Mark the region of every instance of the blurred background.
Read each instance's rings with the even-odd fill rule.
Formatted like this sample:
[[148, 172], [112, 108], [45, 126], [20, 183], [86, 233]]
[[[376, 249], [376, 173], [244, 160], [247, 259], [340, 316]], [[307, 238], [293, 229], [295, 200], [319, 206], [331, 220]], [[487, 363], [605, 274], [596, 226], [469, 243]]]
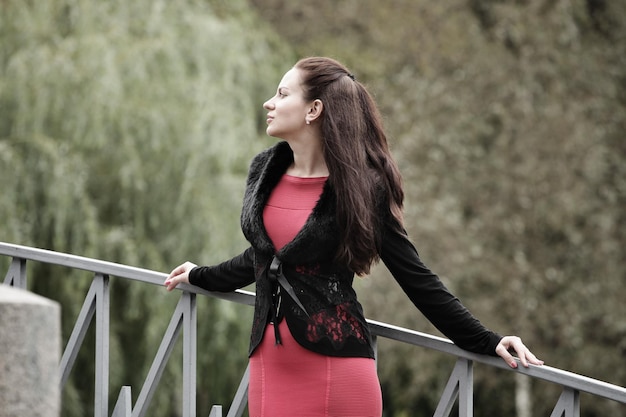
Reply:
[[[232, 257], [248, 247], [239, 229], [239, 209], [249, 160], [276, 140], [266, 137], [263, 102], [273, 94], [282, 74], [303, 56], [322, 55], [339, 59], [371, 90], [383, 113], [391, 147], [404, 176], [406, 226], [424, 261], [485, 325], [502, 334], [518, 334], [549, 365], [626, 387], [626, 137], [626, 2], [603, 0], [320, 0], [313, 2], [279, 0], [2, 0], [0, 10], [0, 240], [168, 272], [184, 260], [208, 264]], [[111, 390], [113, 403], [121, 385], [130, 385], [137, 396], [178, 298], [161, 289], [112, 278]], [[207, 415], [212, 404], [229, 404], [245, 368], [252, 309], [202, 297], [198, 302], [198, 415]], [[387, 416], [431, 416], [455, 359], [418, 348], [380, 341], [379, 368]], [[354, 283], [369, 318], [440, 335], [410, 303], [383, 265]], [[83, 274], [30, 263], [30, 289], [62, 303], [64, 340], [68, 338], [90, 282]], [[515, 416], [515, 374], [476, 366], [475, 416]], [[81, 417], [93, 413], [93, 343], [88, 335], [63, 398], [63, 417]], [[149, 415], [161, 417], [180, 415], [181, 363], [175, 357], [167, 368]], [[561, 390], [532, 381], [532, 415], [549, 415]], [[581, 395], [584, 417], [626, 416], [618, 404]], [[10, 260], [0, 259], [3, 272]]]

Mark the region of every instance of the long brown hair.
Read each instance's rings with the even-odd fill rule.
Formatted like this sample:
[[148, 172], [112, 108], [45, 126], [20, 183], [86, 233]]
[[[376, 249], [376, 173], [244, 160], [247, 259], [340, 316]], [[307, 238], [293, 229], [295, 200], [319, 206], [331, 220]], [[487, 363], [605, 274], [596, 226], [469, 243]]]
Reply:
[[295, 66], [301, 73], [305, 101], [321, 100], [324, 106], [321, 118], [321, 129], [325, 160], [329, 170], [329, 181], [337, 196], [337, 219], [341, 239], [336, 260], [347, 263], [356, 274], [361, 275], [369, 273], [371, 264], [378, 260], [381, 227], [380, 194], [377, 189], [383, 188], [389, 212], [395, 219], [396, 227], [402, 228], [402, 207], [404, 195], [399, 170], [390, 153], [380, 113], [372, 97], [363, 85], [355, 79], [345, 66], [332, 59], [323, 57], [312, 57], [299, 60]]

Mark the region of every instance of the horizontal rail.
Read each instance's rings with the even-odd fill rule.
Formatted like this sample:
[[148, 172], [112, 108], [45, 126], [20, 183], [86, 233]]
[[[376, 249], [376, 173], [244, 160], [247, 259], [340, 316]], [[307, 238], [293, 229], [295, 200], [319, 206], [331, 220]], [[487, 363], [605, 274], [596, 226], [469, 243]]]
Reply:
[[[162, 285], [168, 274], [145, 269], [99, 260], [24, 246], [0, 242], [0, 255], [4, 255], [25, 260], [37, 261], [52, 264], [113, 276], [135, 280], [156, 285]], [[499, 358], [476, 354], [464, 350], [455, 345], [448, 339], [368, 319], [373, 335], [390, 339], [434, 350], [494, 367], [510, 371], [512, 370]], [[515, 371], [525, 375], [626, 404], [626, 388], [574, 373], [545, 365], [541, 366], [531, 365], [527, 368], [519, 366]], [[192, 293], [210, 296], [247, 305], [254, 305], [255, 293], [248, 291], [240, 290], [230, 293], [210, 292], [188, 284], [181, 284], [176, 288]]]
[[[77, 269], [119, 277], [156, 285], [162, 285], [167, 275], [161, 272], [105, 261], [74, 255], [2, 242], [0, 242], [0, 254], [16, 258], [35, 261]], [[181, 284], [176, 288], [192, 293], [206, 295], [247, 305], [254, 305], [255, 293], [241, 289], [231, 293], [224, 293], [210, 292], [189, 284]]]
[[[493, 367], [511, 371], [510, 367], [503, 362], [500, 358], [477, 354], [461, 349], [448, 339], [368, 319], [369, 324], [373, 334], [379, 336], [409, 344], [435, 350], [488, 365]], [[515, 371], [528, 376], [571, 388], [626, 404], [626, 388], [546, 365], [539, 366], [529, 365], [528, 369], [520, 365]]]

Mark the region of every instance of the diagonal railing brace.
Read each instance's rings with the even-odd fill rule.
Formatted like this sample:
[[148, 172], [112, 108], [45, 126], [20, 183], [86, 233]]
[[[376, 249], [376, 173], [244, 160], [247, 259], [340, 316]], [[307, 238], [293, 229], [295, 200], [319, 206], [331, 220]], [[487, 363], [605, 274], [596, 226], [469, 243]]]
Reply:
[[456, 363], [447, 383], [433, 417], [449, 417], [452, 409], [457, 399], [459, 400], [459, 417], [471, 417], [473, 414], [473, 361], [463, 358], [459, 358]]
[[145, 417], [148, 407], [155, 392], [168, 360], [180, 333], [181, 327], [186, 327], [184, 336], [187, 340], [183, 342], [183, 354], [184, 378], [185, 382], [183, 404], [183, 417], [195, 417], [195, 405], [196, 383], [195, 373], [196, 365], [196, 345], [195, 341], [196, 325], [196, 294], [183, 292], [171, 319], [140, 393], [132, 413], [132, 417]]
[[92, 319], [96, 316], [96, 333], [95, 338], [96, 354], [94, 413], [94, 417], [108, 417], [109, 363], [109, 312], [110, 308], [109, 299], [109, 276], [102, 274], [96, 273], [93, 280], [63, 354], [59, 368], [60, 382], [61, 389], [65, 386], [73, 367], [77, 356]]
[[580, 417], [580, 399], [578, 391], [567, 387], [565, 387], [550, 417]]
[[12, 260], [4, 280], [4, 284], [7, 285], [13, 286], [16, 288], [25, 289], [27, 288], [26, 271], [26, 259], [14, 257]]

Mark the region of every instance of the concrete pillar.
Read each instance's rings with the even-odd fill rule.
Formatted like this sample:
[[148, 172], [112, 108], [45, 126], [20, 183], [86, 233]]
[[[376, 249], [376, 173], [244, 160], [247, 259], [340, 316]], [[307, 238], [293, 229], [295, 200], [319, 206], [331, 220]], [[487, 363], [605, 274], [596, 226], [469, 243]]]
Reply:
[[60, 306], [55, 302], [29, 292], [0, 284], [0, 417], [60, 417], [59, 367], [61, 346]]

